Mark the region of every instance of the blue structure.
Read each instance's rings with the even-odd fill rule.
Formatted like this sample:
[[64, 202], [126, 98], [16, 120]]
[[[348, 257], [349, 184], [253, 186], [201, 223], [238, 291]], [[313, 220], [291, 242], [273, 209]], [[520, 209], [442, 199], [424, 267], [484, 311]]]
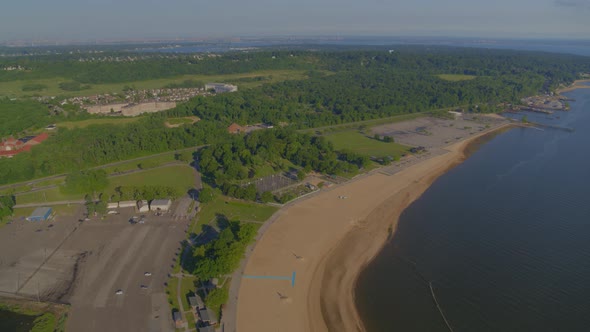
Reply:
[[40, 207], [35, 209], [31, 215], [27, 218], [25, 218], [29, 221], [36, 221], [38, 222], [47, 220], [50, 216], [52, 212], [52, 208], [50, 207]]

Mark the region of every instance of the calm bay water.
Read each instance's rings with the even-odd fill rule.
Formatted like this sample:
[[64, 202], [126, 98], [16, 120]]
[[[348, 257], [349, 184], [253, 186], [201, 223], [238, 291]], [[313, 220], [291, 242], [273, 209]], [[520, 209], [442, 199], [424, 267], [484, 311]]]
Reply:
[[527, 119], [574, 128], [574, 132], [551, 129], [516, 128], [495, 137], [484, 144], [466, 161], [438, 179], [427, 192], [403, 212], [396, 235], [361, 275], [356, 289], [357, 307], [369, 332], [388, 331], [449, 331], [433, 299], [429, 285], [431, 284], [437, 301], [453, 331], [590, 331], [590, 90], [578, 90], [568, 94], [576, 102], [570, 102], [572, 111], [556, 113], [552, 116], [529, 114]]

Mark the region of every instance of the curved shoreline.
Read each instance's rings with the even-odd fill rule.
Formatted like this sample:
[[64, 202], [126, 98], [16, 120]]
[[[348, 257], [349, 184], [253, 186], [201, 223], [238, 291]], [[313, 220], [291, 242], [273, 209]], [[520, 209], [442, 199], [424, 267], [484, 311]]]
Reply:
[[[296, 288], [291, 288], [288, 282], [277, 280], [242, 280], [240, 284], [237, 313], [237, 325], [240, 332], [263, 331], [365, 331], [355, 306], [354, 290], [357, 279], [362, 270], [378, 253], [395, 230], [400, 213], [415, 200], [441, 175], [464, 160], [466, 147], [478, 138], [512, 125], [507, 124], [484, 132], [447, 147], [447, 153], [424, 160], [389, 176], [377, 172], [364, 176], [285, 208], [257, 243], [246, 265], [245, 274], [254, 275], [290, 275], [293, 271], [297, 272]], [[339, 196], [351, 197], [343, 201]]]
[[[321, 288], [323, 293], [320, 297], [322, 315], [329, 331], [365, 331], [362, 321], [356, 308], [355, 293], [357, 283], [361, 272], [373, 261], [396, 231], [399, 219], [404, 210], [423, 194], [439, 177], [466, 160], [464, 152], [467, 144], [463, 144], [460, 150], [451, 152], [453, 156], [416, 182], [390, 197], [372, 212], [366, 219], [367, 228], [358, 229], [351, 229], [344, 239], [331, 252], [324, 262], [325, 266], [317, 277], [321, 277]], [[338, 290], [347, 289], [346, 299], [338, 298]], [[335, 273], [337, 266], [347, 266], [345, 274]]]

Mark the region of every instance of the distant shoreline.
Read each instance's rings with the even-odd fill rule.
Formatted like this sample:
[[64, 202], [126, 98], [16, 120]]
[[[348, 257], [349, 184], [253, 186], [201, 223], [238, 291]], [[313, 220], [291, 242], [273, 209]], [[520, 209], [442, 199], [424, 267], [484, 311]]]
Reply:
[[570, 86], [562, 88], [556, 90], [557, 93], [560, 94], [578, 89], [586, 89], [590, 88], [590, 85], [586, 85], [583, 83], [590, 83], [590, 79], [584, 79], [580, 80], [577, 80], [573, 82]]
[[[397, 220], [402, 211], [423, 193], [440, 176], [464, 160], [467, 146], [480, 137], [513, 126], [513, 124], [505, 124], [446, 147], [447, 153], [430, 158], [408, 167], [391, 176], [376, 172], [366, 175], [285, 208], [257, 243], [247, 263], [244, 273], [250, 275], [287, 275], [297, 271], [296, 287], [292, 288], [287, 282], [276, 280], [259, 281], [242, 279], [238, 298], [237, 327], [240, 332], [257, 331], [276, 331], [278, 327], [283, 331], [365, 331], [355, 305], [354, 290], [359, 273], [380, 251], [397, 227]], [[259, 317], [262, 312], [266, 313], [263, 320]]]

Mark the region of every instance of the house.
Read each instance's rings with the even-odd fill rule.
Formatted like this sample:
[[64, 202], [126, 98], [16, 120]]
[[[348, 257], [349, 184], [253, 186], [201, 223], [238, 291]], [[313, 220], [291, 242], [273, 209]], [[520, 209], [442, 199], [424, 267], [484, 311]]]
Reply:
[[182, 316], [180, 312], [176, 311], [174, 311], [173, 314], [173, 318], [176, 328], [183, 328], [184, 326], [184, 321], [182, 320]]
[[208, 83], [206, 84], [205, 85], [205, 90], [212, 90], [216, 93], [233, 92], [234, 92], [238, 91], [238, 87], [234, 85], [221, 83]]
[[231, 134], [236, 134], [243, 133], [245, 132], [245, 128], [235, 123], [232, 123], [228, 128], [228, 132]]
[[190, 296], [188, 299], [190, 305], [195, 312], [197, 312], [197, 310], [201, 310], [205, 309], [205, 305], [203, 301], [199, 295], [193, 295], [195, 296]]
[[52, 207], [37, 207], [30, 216], [25, 219], [28, 221], [35, 221], [37, 222], [44, 221], [48, 220], [51, 215], [52, 211]]
[[211, 325], [213, 325], [217, 324], [217, 319], [214, 312], [210, 309], [206, 308], [208, 309], [200, 310], [199, 311], [200, 320], [204, 323]]
[[198, 328], [198, 332], [215, 332], [215, 327], [210, 325], [202, 327], [200, 327]]
[[120, 201], [119, 204], [119, 208], [135, 208], [137, 206], [137, 202], [135, 201]]
[[141, 200], [137, 202], [137, 208], [138, 212], [149, 212], [150, 208], [147, 200]]
[[170, 208], [172, 203], [170, 199], [155, 199], [151, 201], [150, 208], [153, 211], [169, 211]]

